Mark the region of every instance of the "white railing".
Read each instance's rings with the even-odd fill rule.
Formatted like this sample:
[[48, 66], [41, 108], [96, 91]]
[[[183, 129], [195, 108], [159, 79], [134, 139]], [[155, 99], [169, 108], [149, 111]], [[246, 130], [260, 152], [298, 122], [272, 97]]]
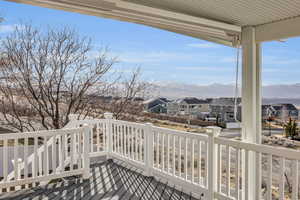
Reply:
[[[82, 128], [35, 132], [2, 134], [0, 136], [0, 141], [2, 153], [2, 161], [0, 171], [1, 176], [0, 185], [0, 192], [9, 191], [12, 187], [15, 191], [19, 187], [27, 187], [49, 181], [53, 179], [82, 174], [85, 178], [89, 178], [89, 161], [88, 157], [89, 149], [89, 135], [91, 131], [89, 127], [87, 126]], [[13, 177], [9, 176], [9, 169], [12, 169]], [[13, 165], [12, 167], [10, 162], [11, 160]]]
[[[95, 157], [103, 155], [105, 151], [105, 135], [106, 125], [105, 120], [92, 120], [88, 119], [90, 120], [76, 120], [72, 121], [65, 126], [62, 130], [69, 129], [79, 128], [85, 126], [83, 125], [88, 125], [92, 130], [88, 137], [89, 139], [89, 157]], [[26, 155], [30, 155], [25, 159], [17, 159], [17, 162], [14, 162], [15, 159], [12, 160], [12, 164], [18, 166], [11, 166], [14, 168], [19, 170], [17, 171], [24, 171], [24, 167], [29, 165], [33, 165], [34, 159], [37, 159], [40, 164], [39, 166], [41, 166], [42, 161], [45, 160], [44, 155], [45, 145], [49, 148], [51, 148], [53, 141], [58, 140], [59, 135], [56, 135], [47, 139], [49, 140], [43, 145], [38, 145], [38, 149], [36, 151], [36, 156], [33, 152], [33, 150]], [[12, 172], [8, 173], [6, 180], [10, 180], [14, 179], [15, 175], [16, 175], [15, 170], [10, 170]], [[69, 165], [71, 161], [71, 157], [66, 157], [64, 164], [65, 166]], [[60, 166], [61, 165], [57, 166], [57, 167], [59, 171]], [[33, 146], [31, 146], [31, 149], [33, 149]], [[41, 170], [41, 168], [38, 169]]]
[[145, 148], [146, 144], [145, 135], [145, 125], [136, 123], [125, 122], [123, 121], [111, 120], [111, 130], [112, 136], [111, 134], [112, 148], [111, 155], [120, 159], [126, 160], [134, 164], [141, 165], [145, 168]]
[[107, 119], [108, 134], [108, 155], [113, 158], [120, 159], [144, 170], [144, 174], [150, 176], [159, 176], [167, 179], [183, 188], [187, 192], [192, 192], [198, 197], [202, 194], [212, 200], [214, 181], [214, 175], [213, 170], [215, 161], [211, 162], [214, 157], [214, 147], [213, 143], [215, 135], [219, 134], [220, 128], [206, 128], [204, 134], [185, 132], [152, 126], [151, 124], [142, 124], [127, 122], [111, 119]]
[[[219, 137], [220, 129], [216, 127], [206, 128], [204, 133], [200, 134], [162, 128], [153, 126], [150, 124], [140, 124], [109, 119], [107, 121], [108, 139], [108, 154], [113, 157], [123, 160], [143, 169], [145, 174], [163, 177], [179, 185], [188, 192], [192, 192], [198, 195], [203, 194], [205, 199], [219, 199], [232, 200], [249, 199], [249, 195], [256, 199], [299, 199], [299, 168], [300, 152], [295, 150], [258, 144], [248, 143], [236, 140], [232, 140]], [[256, 174], [249, 174], [249, 161], [250, 156], [254, 156], [258, 163]], [[257, 181], [255, 184], [255, 194], [249, 194], [249, 182], [250, 176], [257, 176]]]
[[[257, 144], [253, 144], [240, 141], [227, 139], [219, 137], [220, 128], [216, 127], [206, 128], [203, 133], [193, 133], [156, 127], [151, 124], [142, 124], [117, 120], [112, 119], [112, 114], [106, 114], [106, 119], [84, 120], [73, 121], [67, 125], [63, 131], [67, 131], [70, 135], [73, 129], [76, 133], [85, 125], [91, 128], [85, 136], [89, 146], [86, 146], [86, 151], [85, 162], [89, 164], [89, 158], [101, 156], [105, 156], [122, 160], [142, 169], [145, 175], [162, 177], [179, 186], [187, 192], [191, 192], [198, 197], [203, 194], [203, 198], [211, 200], [214, 199], [235, 200], [248, 199], [265, 199], [269, 200], [274, 199], [299, 199], [299, 167], [300, 153], [299, 151]], [[249, 159], [253, 155], [258, 162], [256, 174], [249, 174]], [[250, 195], [249, 184], [248, 180], [250, 176], [256, 176], [257, 180], [255, 188], [255, 194]], [[63, 166], [71, 166], [78, 159], [69, 157], [63, 162]], [[47, 163], [47, 154], [44, 149], [49, 150], [40, 146], [41, 157]], [[66, 140], [72, 143], [72, 136], [68, 135]], [[14, 177], [19, 177], [18, 172], [14, 172]], [[60, 169], [58, 165], [52, 169]], [[70, 153], [71, 149], [64, 151]], [[40, 137], [44, 137], [41, 132]], [[26, 163], [25, 159], [22, 163]], [[22, 172], [23, 175], [25, 167]]]
[[[269, 200], [274, 199], [278, 199], [282, 200], [287, 199], [299, 200], [299, 167], [300, 153], [299, 151], [278, 147], [274, 147], [265, 145], [248, 143], [234, 140], [230, 140], [218, 137], [219, 138], [215, 138], [215, 144], [217, 147], [217, 193], [216, 197], [230, 197], [233, 199], [243, 199], [243, 191], [245, 196], [248, 196], [246, 188], [248, 188], [247, 176], [257, 176], [256, 189], [256, 194], [254, 195], [255, 199], [265, 199]], [[250, 156], [254, 156], [259, 163], [255, 174], [247, 174], [249, 165], [248, 162]], [[244, 167], [243, 165], [242, 158], [244, 158]]]
[[107, 143], [108, 133], [107, 135], [108, 130], [108, 126], [107, 119], [90, 119], [86, 120], [77, 120], [69, 122], [64, 128], [64, 129], [75, 128], [79, 128], [85, 126], [83, 125], [88, 125], [92, 130], [91, 129], [91, 134], [89, 134], [89, 144], [90, 142], [89, 151], [89, 157], [98, 157], [104, 155], [106, 155], [107, 150], [108, 151], [107, 147]]

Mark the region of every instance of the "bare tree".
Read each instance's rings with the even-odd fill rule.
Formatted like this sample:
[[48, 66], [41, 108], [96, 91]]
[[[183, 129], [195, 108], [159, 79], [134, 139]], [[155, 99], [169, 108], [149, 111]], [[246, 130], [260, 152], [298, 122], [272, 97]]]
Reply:
[[102, 110], [108, 111], [113, 113], [115, 119], [123, 119], [131, 115], [137, 115], [142, 112], [143, 108], [141, 102], [148, 94], [151, 90], [151, 86], [148, 82], [141, 81], [141, 70], [142, 69], [138, 68], [133, 70], [131, 74], [127, 76], [121, 75], [118, 80], [117, 83], [112, 85], [109, 89], [107, 95], [109, 98], [101, 103]]
[[106, 51], [99, 51], [96, 57], [91, 45], [91, 41], [87, 38], [81, 37], [74, 31], [67, 28], [59, 30], [49, 29], [45, 32], [30, 25], [24, 25], [20, 28], [16, 27], [15, 31], [2, 40], [1, 45], [1, 52], [0, 73], [1, 79], [0, 90], [2, 98], [0, 100], [0, 111], [7, 122], [12, 126], [20, 131], [36, 130], [37, 128], [50, 129], [59, 129], [69, 122], [69, 114], [76, 114], [85, 117], [92, 112], [90, 100], [87, 96], [92, 88], [92, 93], [98, 95], [102, 94], [106, 84], [104, 79], [106, 74], [116, 62], [115, 58], [109, 58]]

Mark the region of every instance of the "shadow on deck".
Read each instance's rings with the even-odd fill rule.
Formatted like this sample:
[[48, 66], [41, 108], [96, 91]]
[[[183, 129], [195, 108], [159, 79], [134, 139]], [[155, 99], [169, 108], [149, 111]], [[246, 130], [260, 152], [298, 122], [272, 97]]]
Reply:
[[146, 177], [142, 175], [140, 170], [130, 166], [126, 166], [123, 163], [116, 161], [109, 160], [107, 161], [100, 162], [91, 166], [91, 178], [87, 180], [83, 180], [78, 177], [72, 177], [67, 180], [62, 180], [59, 182], [26, 190], [4, 194], [0, 195], [0, 199], [29, 200], [56, 200], [60, 199], [69, 200], [76, 200], [80, 199], [89, 200], [103, 199], [108, 200], [108, 199], [115, 200], [122, 199], [126, 200], [129, 199], [136, 200], [134, 199], [147, 200], [151, 199], [188, 200], [196, 200], [196, 199], [187, 194], [184, 193], [165, 181], [157, 179], [153, 177]]

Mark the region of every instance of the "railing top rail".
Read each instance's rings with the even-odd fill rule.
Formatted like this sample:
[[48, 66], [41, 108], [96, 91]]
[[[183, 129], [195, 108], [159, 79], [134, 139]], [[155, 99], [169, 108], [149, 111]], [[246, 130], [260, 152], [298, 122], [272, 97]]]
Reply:
[[19, 139], [37, 137], [46, 137], [44, 136], [50, 137], [58, 135], [71, 134], [73, 134], [81, 132], [84, 130], [84, 127], [80, 128], [72, 128], [68, 129], [50, 130], [46, 130], [31, 132], [13, 133], [4, 134], [0, 134], [0, 140], [13, 139]]
[[101, 122], [103, 122], [107, 119], [86, 119], [82, 120], [71, 120], [64, 128], [64, 129], [68, 128], [72, 128], [77, 125], [81, 125], [86, 123], [87, 124], [95, 124]]
[[112, 119], [112, 123], [115, 123], [123, 125], [131, 126], [135, 126], [139, 128], [145, 128], [146, 126], [146, 124], [139, 123], [133, 122], [131, 122], [119, 120]]
[[[172, 129], [161, 127], [156, 126], [152, 125], [152, 130], [164, 133], [164, 134], [168, 134], [185, 137], [188, 137], [201, 140], [206, 141], [208, 140], [208, 136], [213, 136], [214, 132], [214, 128], [212, 127], [207, 127], [206, 129], [205, 127], [203, 132], [195, 133], [184, 131]], [[124, 121], [120, 120], [116, 120], [112, 119], [112, 123], [116, 123], [120, 125], [133, 126], [134, 126], [138, 128], [145, 128], [146, 126], [146, 124], [139, 123], [133, 122]]]
[[266, 154], [272, 155], [275, 156], [282, 157], [293, 160], [300, 160], [300, 151], [296, 150], [289, 149], [280, 147], [268, 146], [269, 145], [251, 143], [223, 138], [218, 137], [214, 139], [217, 144], [225, 145], [229, 145], [228, 146], [240, 149], [244, 149], [250, 151]]
[[194, 138], [194, 139], [198, 139], [206, 141], [208, 140], [208, 136], [205, 131], [205, 133], [195, 133], [189, 132], [178, 130], [171, 129], [162, 127], [159, 127], [153, 126], [153, 130], [156, 131], [161, 132], [167, 134], [180, 136]]

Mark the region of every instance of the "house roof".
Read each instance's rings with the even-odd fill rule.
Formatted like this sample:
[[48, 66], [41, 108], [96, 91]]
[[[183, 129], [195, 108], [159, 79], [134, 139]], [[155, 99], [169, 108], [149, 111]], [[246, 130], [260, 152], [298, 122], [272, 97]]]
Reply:
[[185, 97], [187, 98], [178, 99], [173, 102], [179, 103], [194, 104], [208, 104], [208, 101], [206, 100], [196, 98], [192, 97]]
[[160, 98], [155, 98], [149, 99], [144, 101], [143, 104], [149, 104], [155, 101], [158, 101], [162, 103], [166, 103], [170, 101], [169, 100], [165, 98], [159, 97]]
[[271, 105], [267, 104], [263, 105], [262, 104], [262, 109], [266, 109], [271, 107]]
[[273, 108], [277, 110], [282, 110], [280, 109], [284, 108], [288, 110], [299, 110], [292, 104], [275, 104], [277, 105], [272, 105]]
[[273, 108], [277, 111], [281, 110], [282, 108], [282, 106], [280, 105], [272, 105]]
[[11, 1], [36, 5], [50, 8], [61, 9], [91, 15], [104, 17], [146, 25], [186, 35], [231, 46], [235, 45], [243, 27], [252, 26], [256, 26], [256, 41], [262, 41], [273, 40], [300, 35], [300, 4], [299, 0], [227, 0], [225, 1], [215, 0], [140, 0], [48, 0], [8, 0]]

